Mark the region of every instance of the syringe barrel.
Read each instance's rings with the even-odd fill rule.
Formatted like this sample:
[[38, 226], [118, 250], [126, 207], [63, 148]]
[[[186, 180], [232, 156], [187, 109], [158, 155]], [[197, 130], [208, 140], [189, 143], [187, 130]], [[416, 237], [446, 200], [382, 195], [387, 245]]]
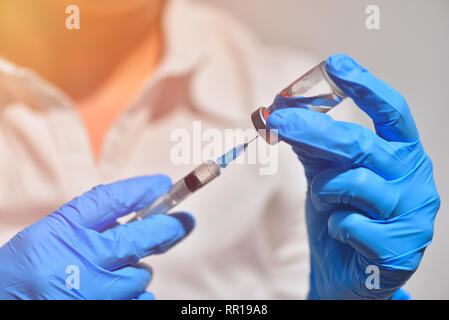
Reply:
[[152, 204], [136, 213], [135, 220], [140, 220], [152, 215], [160, 213], [165, 213], [177, 205], [191, 194], [205, 185], [220, 175], [220, 167], [215, 161], [208, 161], [203, 163], [173, 185], [167, 193], [161, 196], [152, 203]]

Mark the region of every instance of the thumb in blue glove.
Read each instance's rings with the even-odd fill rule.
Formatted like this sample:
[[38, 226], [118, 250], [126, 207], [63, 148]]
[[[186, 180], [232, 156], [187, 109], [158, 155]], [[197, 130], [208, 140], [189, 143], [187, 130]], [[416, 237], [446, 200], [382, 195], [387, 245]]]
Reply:
[[183, 213], [155, 215], [143, 220], [117, 226], [115, 222], [118, 217], [141, 209], [168, 190], [172, 182], [167, 176], [157, 175], [129, 179], [106, 185], [101, 185], [72, 200], [48, 216], [20, 232], [0, 249], [0, 299], [136, 299], [145, 300], [154, 298], [151, 293], [144, 291], [151, 278], [151, 273], [146, 266], [138, 264], [138, 260], [147, 255], [163, 253], [187, 235], [194, 228], [194, 218], [189, 214]]
[[[404, 98], [386, 83], [378, 79], [347, 55], [334, 55], [326, 61], [326, 70], [338, 87], [372, 118], [377, 133], [356, 124], [333, 120], [329, 115], [300, 108], [291, 108], [292, 100], [287, 108], [282, 108], [282, 104], [266, 119], [269, 129], [277, 129], [280, 139], [291, 145], [304, 166], [308, 184], [306, 215], [311, 253], [311, 286], [309, 298], [318, 299], [391, 299], [416, 270], [433, 235], [433, 224], [440, 202], [433, 178], [432, 164], [421, 143], [409, 108]], [[378, 270], [378, 285], [367, 285], [370, 270]]]

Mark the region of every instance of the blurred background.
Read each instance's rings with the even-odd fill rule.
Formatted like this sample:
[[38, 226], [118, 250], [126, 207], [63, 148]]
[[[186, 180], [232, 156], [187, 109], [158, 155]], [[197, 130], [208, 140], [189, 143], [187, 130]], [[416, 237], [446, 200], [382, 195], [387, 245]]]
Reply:
[[[441, 198], [441, 208], [437, 217], [434, 240], [427, 250], [420, 268], [406, 286], [415, 299], [449, 299], [449, 232], [449, 217], [447, 213], [447, 200], [449, 196], [449, 170], [446, 165], [449, 159], [448, 143], [444, 138], [449, 118], [449, 108], [447, 96], [449, 89], [449, 40], [449, 1], [445, 0], [373, 0], [369, 1], [361, 0], [284, 0], [280, 1], [266, 0], [208, 0], [213, 4], [228, 11], [251, 28], [265, 44], [270, 45], [293, 47], [323, 59], [334, 53], [345, 53], [352, 56], [376, 75], [390, 84], [405, 96], [413, 112], [424, 145], [434, 164], [436, 181]], [[368, 15], [364, 12], [368, 5], [377, 5], [380, 10], [380, 30], [369, 30], [364, 26]], [[360, 123], [369, 125], [366, 117], [360, 116]]]

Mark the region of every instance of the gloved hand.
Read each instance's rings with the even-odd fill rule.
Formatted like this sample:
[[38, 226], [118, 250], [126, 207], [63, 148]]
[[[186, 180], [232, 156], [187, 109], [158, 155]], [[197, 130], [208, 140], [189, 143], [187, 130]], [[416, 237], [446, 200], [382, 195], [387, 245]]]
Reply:
[[306, 216], [311, 253], [311, 288], [309, 294], [309, 299], [390, 299], [400, 289], [416, 270], [433, 235], [433, 224], [440, 202], [433, 178], [432, 162], [423, 149], [411, 112], [404, 98], [386, 83], [378, 79], [348, 56], [335, 54], [327, 60], [326, 69], [332, 79], [374, 122], [376, 133], [356, 124], [333, 120], [329, 115], [298, 108], [277, 109], [268, 117], [267, 124], [270, 129], [277, 129], [280, 139], [291, 145], [304, 166], [308, 184]]
[[194, 226], [194, 220], [191, 215], [184, 213], [155, 215], [143, 220], [120, 225], [115, 222], [118, 217], [141, 209], [168, 190], [171, 183], [169, 177], [158, 175], [128, 179], [107, 185], [101, 185], [74, 199], [43, 219], [21, 231], [0, 249], [0, 299], [153, 299], [153, 294], [144, 290], [152, 277], [150, 271], [136, 262], [146, 255], [163, 253], [187, 235]]

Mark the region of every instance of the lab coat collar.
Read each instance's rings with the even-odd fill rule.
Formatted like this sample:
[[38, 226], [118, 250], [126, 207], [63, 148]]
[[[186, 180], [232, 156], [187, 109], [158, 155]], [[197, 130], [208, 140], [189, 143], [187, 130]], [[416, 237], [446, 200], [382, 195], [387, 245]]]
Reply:
[[[171, 0], [167, 5], [163, 27], [167, 44], [166, 49], [166, 55], [161, 65], [166, 75], [189, 75], [189, 93], [194, 108], [201, 112], [227, 120], [236, 121], [249, 116], [245, 111], [247, 107], [245, 99], [246, 95], [239, 84], [241, 80], [239, 76], [241, 70], [236, 70], [237, 64], [229, 54], [229, 49], [223, 46], [224, 39], [217, 39], [219, 28], [212, 19], [208, 19], [208, 10], [216, 10], [190, 0]], [[218, 16], [215, 11], [211, 16]]]

